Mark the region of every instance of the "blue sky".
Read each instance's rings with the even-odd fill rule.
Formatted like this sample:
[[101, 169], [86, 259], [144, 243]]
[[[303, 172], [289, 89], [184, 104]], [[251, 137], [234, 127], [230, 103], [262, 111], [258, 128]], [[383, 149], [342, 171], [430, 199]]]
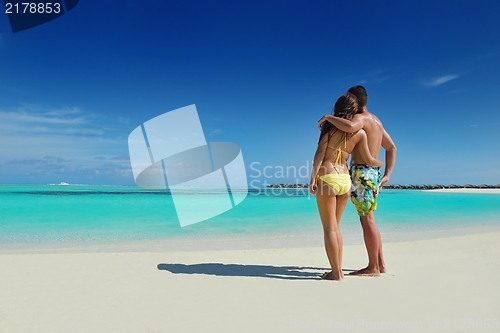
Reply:
[[[13, 34], [5, 14], [0, 16], [0, 183], [33, 183], [134, 184], [128, 155], [127, 138], [131, 131], [144, 122], [162, 113], [196, 103], [207, 141], [232, 141], [241, 147], [249, 179], [272, 182], [308, 182], [308, 177], [280, 174], [280, 168], [291, 170], [304, 166], [309, 169], [319, 134], [315, 124], [323, 114], [329, 113], [337, 98], [351, 86], [363, 83], [369, 94], [368, 108], [380, 118], [398, 147], [397, 161], [391, 183], [500, 184], [500, 20], [500, 2], [496, 1], [263, 1], [94, 1], [82, 0], [72, 11], [46, 24]], [[270, 179], [255, 178], [265, 166]]]

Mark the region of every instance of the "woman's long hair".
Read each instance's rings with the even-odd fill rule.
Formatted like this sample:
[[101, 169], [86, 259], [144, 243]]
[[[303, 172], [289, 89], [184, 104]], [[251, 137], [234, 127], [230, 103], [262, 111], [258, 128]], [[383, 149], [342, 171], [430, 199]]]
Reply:
[[[348, 92], [340, 96], [334, 106], [334, 116], [350, 120], [354, 117], [358, 110], [358, 104], [356, 96]], [[329, 122], [327, 121], [323, 123], [323, 124], [319, 140], [320, 141], [325, 134], [328, 134], [328, 141], [339, 129]]]

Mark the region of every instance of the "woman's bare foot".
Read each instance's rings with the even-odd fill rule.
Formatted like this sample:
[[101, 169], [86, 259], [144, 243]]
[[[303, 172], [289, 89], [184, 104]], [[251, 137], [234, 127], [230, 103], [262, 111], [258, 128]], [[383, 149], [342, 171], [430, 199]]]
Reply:
[[367, 267], [362, 269], [349, 273], [349, 275], [362, 276], [369, 276], [376, 277], [380, 276], [380, 271], [377, 269], [371, 269]]
[[340, 277], [336, 278], [335, 277], [333, 274], [332, 270], [331, 272], [326, 272], [320, 276], [322, 277], [320, 278], [327, 280], [332, 280], [339, 281], [343, 279], [343, 278], [342, 274]]

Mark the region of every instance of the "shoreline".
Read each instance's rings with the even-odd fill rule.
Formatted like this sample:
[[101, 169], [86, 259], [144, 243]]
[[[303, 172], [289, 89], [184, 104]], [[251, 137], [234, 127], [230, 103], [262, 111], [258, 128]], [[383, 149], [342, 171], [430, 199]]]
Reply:
[[[231, 235], [220, 237], [194, 237], [145, 240], [97, 242], [56, 243], [52, 242], [4, 244], [0, 248], [0, 255], [46, 254], [83, 253], [95, 254], [104, 253], [144, 253], [177, 252], [222, 251], [271, 250], [278, 250], [294, 248], [323, 247], [323, 234], [319, 226], [317, 232], [291, 233], [287, 235], [267, 234]], [[401, 230], [387, 229], [379, 226], [384, 244], [440, 239], [481, 234], [495, 232], [500, 232], [500, 225], [482, 225], [482, 226], [446, 228], [426, 230], [419, 230], [405, 229]], [[344, 246], [364, 245], [361, 227], [359, 227], [359, 232], [343, 232]]]
[[[498, 325], [499, 291], [496, 277], [500, 275], [500, 266], [496, 265], [500, 251], [500, 231], [466, 236], [383, 244], [388, 271], [377, 278], [348, 276], [348, 272], [366, 265], [366, 251], [363, 245], [344, 246], [343, 267], [346, 278], [341, 282], [320, 280], [319, 276], [329, 268], [323, 247], [182, 252], [79, 253], [0, 255], [0, 332], [103, 332], [240, 332], [341, 331], [344, 324], [350, 332], [368, 332], [390, 327], [394, 331], [437, 332], [484, 332], [485, 323]], [[472, 264], [473, 269], [463, 269], [463, 264]], [[377, 303], [365, 302], [367, 295]], [[332, 301], [342, 305], [332, 307]]]

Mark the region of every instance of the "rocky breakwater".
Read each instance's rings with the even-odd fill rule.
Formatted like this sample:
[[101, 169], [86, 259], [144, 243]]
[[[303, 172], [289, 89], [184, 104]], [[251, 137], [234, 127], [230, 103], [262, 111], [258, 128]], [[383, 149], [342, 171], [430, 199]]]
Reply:
[[269, 188], [308, 188], [308, 184], [273, 184], [266, 186]]
[[388, 184], [383, 187], [385, 189], [416, 189], [420, 190], [443, 189], [462, 189], [466, 188], [481, 189], [500, 189], [500, 184], [494, 185], [480, 184], [482, 185], [473, 185], [469, 184], [461, 185], [452, 184], [448, 185], [436, 184], [431, 185], [427, 184], [420, 184], [416, 185], [410, 184], [406, 185], [396, 184]]
[[[415, 185], [411, 184], [404, 185], [398, 184], [388, 184], [383, 187], [385, 189], [414, 189], [421, 190], [444, 189], [462, 189], [466, 188], [481, 189], [500, 189], [500, 184], [494, 185], [483, 184], [479, 185], [475, 185], [467, 184], [463, 185], [449, 184], [450, 185], [436, 184], [431, 185], [429, 184], [419, 184]], [[271, 184], [266, 187], [271, 188], [307, 188], [309, 184]]]

